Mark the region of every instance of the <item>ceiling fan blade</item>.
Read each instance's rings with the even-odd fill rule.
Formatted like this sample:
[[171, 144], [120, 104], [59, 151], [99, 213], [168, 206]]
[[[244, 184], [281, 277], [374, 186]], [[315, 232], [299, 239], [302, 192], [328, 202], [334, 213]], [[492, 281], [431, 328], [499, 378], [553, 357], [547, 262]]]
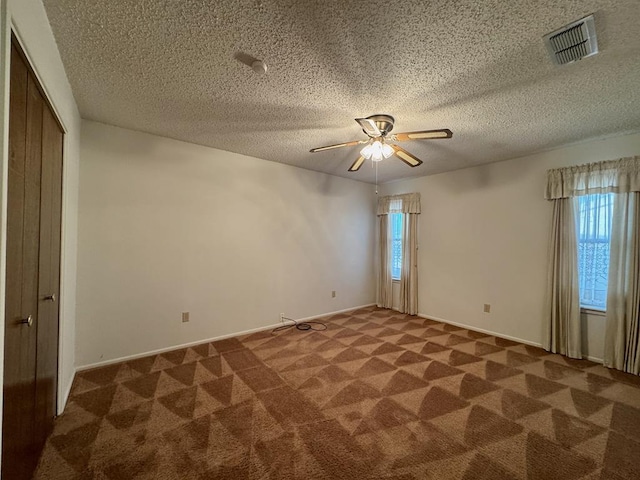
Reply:
[[390, 145], [394, 149], [395, 155], [407, 164], [412, 167], [416, 167], [424, 163], [419, 159], [408, 152], [402, 148], [396, 145]]
[[353, 146], [365, 143], [367, 143], [367, 140], [357, 140], [359, 141], [354, 141], [326, 146], [311, 149], [310, 152], [313, 153], [337, 148]]
[[363, 164], [365, 160], [365, 158], [361, 155], [351, 166], [347, 171], [354, 172], [360, 169], [360, 168]]
[[391, 136], [394, 140], [399, 141], [415, 140], [428, 139], [444, 139], [451, 138], [452, 134], [451, 130], [447, 129], [440, 129], [438, 130], [420, 131], [400, 133], [392, 134]]
[[382, 135], [382, 133], [374, 121], [370, 119], [366, 118], [356, 118], [356, 120], [367, 134], [374, 137], [378, 137]]

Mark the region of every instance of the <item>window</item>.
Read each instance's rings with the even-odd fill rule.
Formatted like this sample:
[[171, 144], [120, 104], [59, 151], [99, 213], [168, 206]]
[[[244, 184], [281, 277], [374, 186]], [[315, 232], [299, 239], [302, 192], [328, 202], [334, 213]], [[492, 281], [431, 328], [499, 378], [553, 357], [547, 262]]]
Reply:
[[392, 241], [392, 258], [391, 265], [392, 279], [399, 280], [401, 275], [402, 265], [402, 242], [403, 220], [403, 215], [400, 213], [391, 213], [390, 216], [391, 233]]
[[578, 197], [578, 217], [577, 221], [578, 235], [578, 270], [580, 303], [581, 307], [602, 310], [606, 309], [607, 290], [609, 263], [610, 241], [613, 205], [613, 194], [592, 194]]

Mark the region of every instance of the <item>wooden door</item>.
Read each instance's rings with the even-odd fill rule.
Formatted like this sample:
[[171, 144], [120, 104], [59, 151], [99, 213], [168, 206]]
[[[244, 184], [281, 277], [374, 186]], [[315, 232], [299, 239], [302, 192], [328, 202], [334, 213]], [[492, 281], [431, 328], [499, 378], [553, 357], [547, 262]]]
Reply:
[[[2, 478], [21, 480], [30, 478], [47, 435], [51, 429], [55, 412], [58, 346], [58, 291], [59, 286], [62, 161], [62, 132], [25, 59], [14, 39], [11, 52], [8, 194], [4, 380], [2, 466]], [[48, 297], [55, 293], [55, 301]]]
[[61, 232], [62, 168], [62, 157], [63, 135], [53, 114], [47, 107], [43, 112], [42, 139], [42, 165], [39, 267], [38, 296], [38, 313], [36, 375], [36, 442], [43, 445], [53, 427], [53, 420], [56, 414], [56, 405], [59, 333], [59, 303]]

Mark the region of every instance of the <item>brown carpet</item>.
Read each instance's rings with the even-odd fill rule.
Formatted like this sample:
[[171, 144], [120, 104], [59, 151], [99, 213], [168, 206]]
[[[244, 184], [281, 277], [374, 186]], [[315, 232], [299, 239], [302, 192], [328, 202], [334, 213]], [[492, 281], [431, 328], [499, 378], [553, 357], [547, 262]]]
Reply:
[[287, 331], [276, 335], [265, 332], [214, 342], [79, 373], [68, 404], [45, 448], [36, 476], [40, 479], [450, 479], [640, 479], [640, 377], [620, 373], [586, 361], [576, 361], [532, 347], [429, 320], [373, 307], [326, 318], [329, 328], [322, 332]]

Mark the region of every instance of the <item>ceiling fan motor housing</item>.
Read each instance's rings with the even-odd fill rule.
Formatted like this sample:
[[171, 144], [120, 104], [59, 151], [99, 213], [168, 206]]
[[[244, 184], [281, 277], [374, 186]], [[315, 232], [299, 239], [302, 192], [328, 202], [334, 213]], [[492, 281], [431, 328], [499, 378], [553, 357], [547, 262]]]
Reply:
[[[383, 137], [393, 129], [395, 119], [392, 116], [384, 114], [377, 114], [367, 117], [367, 119], [373, 121], [381, 132]], [[369, 134], [365, 130], [365, 133]]]

